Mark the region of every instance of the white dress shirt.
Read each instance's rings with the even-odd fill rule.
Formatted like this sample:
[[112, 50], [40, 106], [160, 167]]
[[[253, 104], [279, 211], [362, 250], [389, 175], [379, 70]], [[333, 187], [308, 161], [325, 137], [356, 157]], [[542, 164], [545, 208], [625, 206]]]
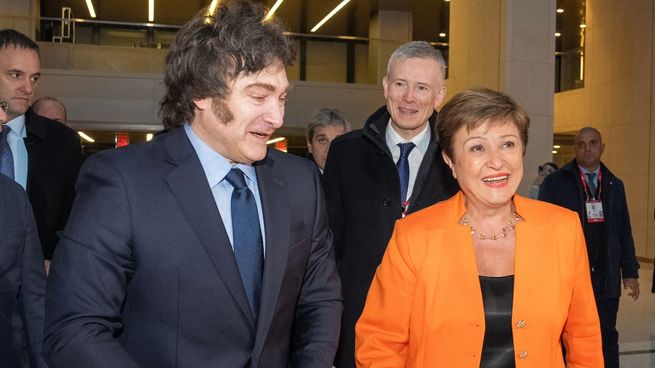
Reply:
[[403, 139], [394, 129], [390, 118], [386, 131], [385, 136], [386, 142], [391, 152], [394, 163], [397, 163], [400, 157], [400, 149], [398, 144], [411, 142], [415, 144], [415, 148], [410, 153], [408, 158], [410, 171], [409, 172], [409, 180], [407, 194], [407, 199], [411, 198], [418, 171], [424, 156], [429, 146], [431, 136], [430, 133], [430, 125], [427, 123], [424, 129], [410, 140]]

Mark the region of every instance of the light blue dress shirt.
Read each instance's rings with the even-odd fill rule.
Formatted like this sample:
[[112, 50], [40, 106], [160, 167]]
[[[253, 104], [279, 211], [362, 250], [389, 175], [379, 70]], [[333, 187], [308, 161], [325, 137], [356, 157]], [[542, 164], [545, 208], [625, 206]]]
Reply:
[[10, 127], [10, 131], [7, 136], [7, 140], [13, 156], [14, 164], [14, 180], [18, 183], [26, 190], [27, 186], [28, 160], [28, 156], [24, 140], [26, 138], [25, 115], [20, 115], [5, 124]]
[[389, 120], [385, 135], [386, 142], [391, 152], [394, 163], [397, 163], [400, 157], [400, 149], [398, 144], [411, 142], [415, 144], [415, 148], [410, 153], [408, 157], [410, 171], [407, 194], [407, 199], [411, 198], [414, 184], [416, 180], [417, 174], [424, 156], [428, 148], [431, 139], [430, 130], [430, 125], [427, 123], [424, 129], [410, 140], [409, 141], [404, 139], [393, 129], [391, 120]]
[[264, 249], [264, 256], [266, 249], [264, 221], [260, 196], [258, 186], [256, 172], [253, 166], [241, 164], [232, 164], [225, 158], [211, 148], [197, 136], [188, 123], [183, 125], [186, 133], [201, 163], [218, 209], [233, 250], [233, 234], [231, 210], [231, 198], [234, 187], [224, 178], [233, 167], [239, 168], [245, 175], [246, 183], [248, 187], [252, 192], [256, 201]]

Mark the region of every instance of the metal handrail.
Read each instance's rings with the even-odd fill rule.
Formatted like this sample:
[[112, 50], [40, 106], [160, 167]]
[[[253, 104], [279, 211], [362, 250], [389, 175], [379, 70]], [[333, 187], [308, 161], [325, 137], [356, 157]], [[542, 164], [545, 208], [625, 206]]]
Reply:
[[[58, 22], [65, 21], [80, 23], [105, 25], [116, 26], [124, 26], [138, 28], [175, 29], [181, 30], [182, 26], [178, 25], [142, 22], [133, 22], [113, 21], [76, 18], [65, 19], [54, 17], [40, 17], [41, 20]], [[370, 42], [369, 38], [353, 36], [337, 35], [339, 36], [330, 35], [326, 35], [291, 32], [285, 32], [286, 35], [297, 38], [331, 40], [345, 42], [351, 41], [356, 42]]]

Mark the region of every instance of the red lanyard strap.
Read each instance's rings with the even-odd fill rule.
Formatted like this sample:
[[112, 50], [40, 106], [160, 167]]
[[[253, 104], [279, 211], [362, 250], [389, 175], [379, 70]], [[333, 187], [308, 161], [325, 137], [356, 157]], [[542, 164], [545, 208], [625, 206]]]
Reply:
[[[580, 176], [587, 200], [593, 199], [590, 194], [585, 177], [582, 170], [579, 170], [579, 172]], [[595, 199], [600, 200], [602, 191], [602, 171], [600, 170], [599, 169], [597, 181], [598, 179], [597, 194], [597, 195]]]

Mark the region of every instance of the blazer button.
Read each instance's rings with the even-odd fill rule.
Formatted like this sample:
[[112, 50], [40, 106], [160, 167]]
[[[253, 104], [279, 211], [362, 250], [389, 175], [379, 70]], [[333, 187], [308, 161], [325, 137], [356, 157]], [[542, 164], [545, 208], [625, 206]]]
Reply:
[[391, 200], [387, 198], [385, 198], [382, 203], [384, 207], [387, 207], [391, 205]]
[[524, 320], [519, 320], [517, 323], [517, 328], [522, 328], [526, 325], [525, 324]]
[[528, 352], [524, 350], [520, 352], [519, 357], [521, 359], [526, 359], [528, 355]]

